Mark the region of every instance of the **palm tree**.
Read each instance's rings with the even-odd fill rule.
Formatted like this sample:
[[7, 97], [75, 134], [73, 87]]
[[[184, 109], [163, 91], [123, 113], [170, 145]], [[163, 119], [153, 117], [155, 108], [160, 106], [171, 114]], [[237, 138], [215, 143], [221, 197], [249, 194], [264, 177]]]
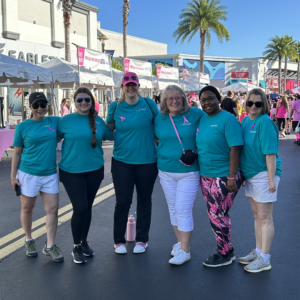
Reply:
[[72, 5], [72, 1], [70, 0], [62, 0], [62, 4], [64, 21], [65, 42], [65, 60], [69, 62], [71, 62], [70, 40], [70, 33], [71, 19]]
[[284, 80], [284, 87], [283, 92], [287, 91], [286, 90], [287, 70], [287, 67], [288, 59], [292, 60], [291, 59], [297, 56], [296, 46], [296, 42], [294, 41], [292, 36], [285, 35], [284, 37], [285, 41], [285, 63]]
[[270, 43], [264, 48], [267, 49], [263, 52], [264, 60], [263, 58], [264, 61], [268, 60], [272, 65], [277, 60], [279, 61], [278, 72], [278, 74], [279, 94], [281, 94], [281, 76], [282, 60], [285, 55], [286, 41], [284, 37], [280, 37], [276, 35], [275, 37], [270, 38], [271, 43]]
[[230, 39], [230, 35], [227, 29], [220, 21], [227, 21], [227, 7], [219, 5], [221, 2], [218, 0], [193, 0], [187, 3], [187, 7], [181, 10], [181, 13], [179, 17], [181, 20], [178, 25], [177, 30], [172, 34], [176, 39], [176, 44], [181, 38], [181, 45], [188, 37], [188, 42], [190, 42], [196, 33], [199, 31], [200, 35], [200, 70], [203, 74], [204, 70], [205, 44], [205, 41], [207, 49], [209, 47], [211, 39], [211, 32], [215, 32], [218, 38], [220, 43], [222, 43], [224, 38], [228, 41]]
[[129, 0], [123, 0], [123, 55], [125, 59], [127, 56], [127, 30], [128, 20], [130, 4], [129, 5]]

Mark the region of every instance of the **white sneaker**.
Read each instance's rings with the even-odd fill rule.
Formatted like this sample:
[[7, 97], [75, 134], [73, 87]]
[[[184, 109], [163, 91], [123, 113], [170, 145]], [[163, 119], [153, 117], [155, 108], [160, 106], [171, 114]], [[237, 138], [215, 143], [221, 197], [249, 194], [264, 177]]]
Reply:
[[180, 249], [177, 255], [175, 256], [171, 259], [169, 261], [170, 264], [179, 265], [181, 265], [186, 262], [190, 260], [191, 259], [190, 252], [188, 253], [181, 249]]
[[124, 244], [116, 244], [114, 245], [115, 251], [115, 253], [122, 254], [126, 254], [127, 252], [127, 250]]
[[145, 252], [145, 250], [148, 246], [148, 244], [147, 243], [137, 242], [134, 248], [133, 253], [141, 253]]
[[171, 256], [176, 256], [177, 255], [179, 251], [181, 246], [181, 242], [179, 242], [175, 244], [174, 243], [173, 248], [171, 252]]

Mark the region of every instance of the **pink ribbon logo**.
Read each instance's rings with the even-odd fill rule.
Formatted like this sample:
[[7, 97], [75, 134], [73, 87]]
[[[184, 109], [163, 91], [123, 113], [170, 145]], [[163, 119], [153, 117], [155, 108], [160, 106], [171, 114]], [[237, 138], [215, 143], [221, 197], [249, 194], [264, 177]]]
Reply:
[[187, 117], [183, 116], [184, 122], [184, 124], [188, 124], [190, 122], [185, 118]]
[[48, 128], [51, 132], [55, 132], [55, 130], [49, 127]]
[[199, 133], [199, 128], [197, 128], [196, 135], [200, 134]]
[[123, 123], [125, 119], [126, 121], [126, 118], [122, 116], [120, 116], [120, 118], [122, 121]]
[[253, 123], [253, 124], [250, 129], [250, 130], [253, 129], [254, 129], [255, 123]]

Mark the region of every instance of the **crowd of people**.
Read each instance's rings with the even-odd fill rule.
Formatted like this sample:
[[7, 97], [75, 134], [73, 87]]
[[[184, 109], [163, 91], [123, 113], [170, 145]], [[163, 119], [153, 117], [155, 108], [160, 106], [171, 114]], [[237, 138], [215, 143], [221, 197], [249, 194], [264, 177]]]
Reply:
[[[14, 189], [21, 188], [21, 223], [26, 235], [25, 248], [26, 256], [37, 256], [38, 252], [31, 234], [32, 215], [37, 195], [41, 194], [46, 211], [47, 241], [42, 252], [56, 261], [64, 261], [61, 249], [55, 243], [59, 197], [59, 180], [64, 185], [73, 207], [71, 226], [74, 243], [72, 253], [74, 263], [81, 264], [87, 261], [86, 257], [93, 256], [94, 252], [87, 241], [92, 215], [92, 205], [104, 176], [104, 163], [102, 141], [114, 139], [114, 146], [111, 170], [116, 197], [113, 234], [114, 250], [117, 254], [127, 254], [125, 234], [128, 215], [131, 206], [134, 188], [136, 188], [137, 199], [136, 242], [133, 253], [144, 253], [148, 247], [152, 208], [152, 195], [155, 182], [158, 175], [165, 196], [176, 241], [172, 246], [170, 264], [181, 265], [191, 259], [190, 244], [194, 227], [192, 209], [200, 187], [203, 194], [211, 227], [216, 239], [217, 251], [204, 260], [203, 264], [208, 267], [217, 267], [229, 265], [236, 259], [231, 240], [231, 223], [229, 212], [241, 185], [245, 185], [245, 194], [252, 208], [255, 226], [255, 248], [248, 254], [237, 259], [247, 271], [255, 273], [271, 269], [270, 252], [274, 234], [274, 227], [272, 215], [273, 203], [277, 201], [277, 194], [281, 173], [281, 161], [278, 154], [279, 140], [279, 130], [269, 115], [269, 101], [262, 89], [253, 89], [238, 102], [243, 106], [234, 105], [234, 95], [228, 93], [223, 102], [219, 90], [212, 86], [206, 86], [197, 94], [188, 95], [178, 86], [170, 85], [154, 100], [140, 96], [138, 76], [134, 73], [125, 73], [122, 80], [120, 100], [111, 102], [105, 122], [99, 116], [95, 108], [95, 100], [89, 89], [81, 87], [74, 94], [76, 112], [69, 114], [62, 106], [63, 117], [47, 117], [47, 99], [43, 93], [31, 93], [29, 101], [33, 117], [17, 125], [15, 133], [14, 150], [11, 173], [11, 182]], [[57, 173], [56, 158], [56, 146], [59, 139], [64, 139]], [[240, 121], [243, 111], [247, 114]]]

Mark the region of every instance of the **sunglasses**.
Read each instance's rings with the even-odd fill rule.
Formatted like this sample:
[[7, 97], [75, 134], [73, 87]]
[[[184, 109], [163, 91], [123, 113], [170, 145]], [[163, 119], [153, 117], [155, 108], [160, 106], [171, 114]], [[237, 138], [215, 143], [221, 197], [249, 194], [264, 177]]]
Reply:
[[32, 108], [34, 109], [38, 109], [40, 106], [43, 110], [44, 109], [47, 107], [47, 103], [46, 102], [42, 102], [40, 103], [36, 103], [32, 104]]
[[252, 107], [254, 104], [256, 108], [261, 108], [263, 104], [262, 102], [258, 102], [248, 101], [246, 105], [249, 107]]
[[123, 77], [124, 82], [125, 81], [129, 81], [131, 79], [135, 81], [137, 80], [137, 76], [133, 75], [134, 76], [127, 76]]
[[91, 98], [87, 98], [89, 97], [85, 98], [78, 98], [76, 99], [77, 103], [81, 103], [83, 100], [87, 103], [89, 103], [91, 100]]

